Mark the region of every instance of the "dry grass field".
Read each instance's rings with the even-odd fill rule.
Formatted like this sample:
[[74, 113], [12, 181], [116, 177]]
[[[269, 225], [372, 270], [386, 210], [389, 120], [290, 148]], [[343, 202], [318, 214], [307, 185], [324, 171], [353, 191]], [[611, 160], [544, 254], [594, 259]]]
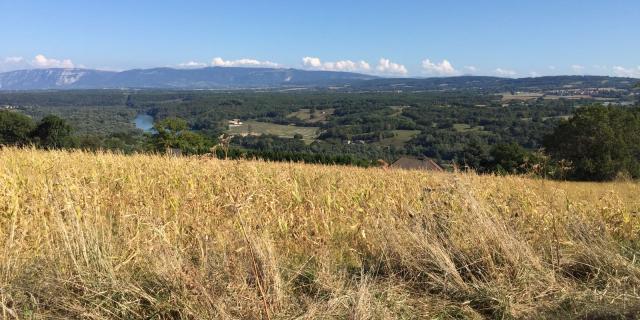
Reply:
[[518, 177], [480, 176], [468, 173], [431, 173], [345, 167], [137, 155], [133, 156], [6, 148], [0, 150], [0, 310], [1, 318], [39, 319], [423, 319], [634, 319], [640, 316], [640, 210], [640, 186], [635, 183], [561, 183]]

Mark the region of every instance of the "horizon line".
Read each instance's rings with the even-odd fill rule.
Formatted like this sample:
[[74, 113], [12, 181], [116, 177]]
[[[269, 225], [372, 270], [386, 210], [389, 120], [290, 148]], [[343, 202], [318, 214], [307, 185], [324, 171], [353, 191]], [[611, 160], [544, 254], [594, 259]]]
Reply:
[[380, 75], [351, 71], [329, 70], [323, 70], [288, 67], [282, 67], [276, 66], [272, 67], [260, 66], [207, 66], [191, 68], [187, 67], [165, 66], [159, 66], [157, 67], [124, 69], [120, 70], [114, 70], [97, 68], [77, 67], [66, 68], [64, 67], [38, 68], [28, 68], [4, 71], [0, 71], [1, 74], [30, 71], [55, 70], [62, 70], [69, 71], [73, 70], [94, 71], [118, 73], [140, 70], [168, 69], [173, 70], [182, 70], [186, 71], [193, 70], [216, 69], [245, 69], [268, 70], [291, 70], [309, 72], [322, 72], [331, 73], [354, 74], [365, 76], [374, 77], [380, 79], [440, 79], [470, 77], [479, 77], [503, 79], [530, 79], [550, 77], [601, 77], [612, 78], [635, 79], [640, 79], [635, 77], [610, 75], [586, 74], [563, 74], [513, 77], [509, 77], [494, 75], [470, 74], [450, 75], [409, 76], [411, 75], [402, 76]]

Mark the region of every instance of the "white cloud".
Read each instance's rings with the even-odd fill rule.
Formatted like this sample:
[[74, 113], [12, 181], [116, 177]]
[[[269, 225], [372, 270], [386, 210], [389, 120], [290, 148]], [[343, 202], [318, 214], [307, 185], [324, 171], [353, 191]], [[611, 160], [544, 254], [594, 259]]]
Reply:
[[328, 64], [328, 69], [343, 71], [368, 71], [371, 69], [370, 65], [366, 61], [362, 61], [354, 62], [350, 60], [341, 60], [343, 61], [338, 61], [334, 63], [329, 62], [324, 64]]
[[69, 59], [57, 60], [59, 59], [49, 58], [46, 57], [42, 54], [37, 54], [31, 63], [33, 67], [40, 68], [74, 68], [73, 62]]
[[[123, 68], [108, 66], [98, 66], [96, 67], [92, 67], [91, 69], [102, 71], [119, 72], [125, 71], [128, 69]], [[166, 66], [169, 67], [173, 67], [171, 66]], [[81, 67], [84, 68], [84, 67], [85, 66]]]
[[24, 62], [26, 60], [22, 57], [7, 57], [4, 59], [4, 63], [11, 64], [15, 64]]
[[178, 64], [178, 67], [183, 68], [200, 68], [205, 67], [208, 65], [205, 63], [193, 61], [188, 61], [190, 62], [182, 63]]
[[303, 66], [313, 68], [320, 68], [322, 67], [322, 63], [320, 59], [316, 57], [304, 57], [303, 59], [302, 57], [303, 65]]
[[31, 60], [18, 56], [14, 56], [6, 57], [0, 60], [0, 72], [38, 68], [74, 68], [75, 66], [73, 62], [69, 59], [57, 60], [59, 59], [48, 58], [42, 54], [38, 54]]
[[[332, 62], [323, 62], [320, 58], [308, 56], [301, 59], [303, 66], [308, 69], [332, 71], [362, 72], [366, 73], [374, 71], [370, 64], [363, 60], [357, 61], [347, 60], [343, 60]], [[376, 66], [375, 71], [381, 74], [398, 75], [406, 75], [408, 72], [405, 66], [391, 61], [389, 59], [381, 58]]]
[[27, 61], [22, 57], [7, 57], [1, 60], [0, 61], [0, 72], [2, 72], [20, 69], [24, 69], [29, 68], [29, 65]]
[[211, 63], [212, 66], [227, 67], [263, 67], [276, 68], [280, 66], [280, 65], [274, 62], [268, 61], [261, 61], [254, 59], [245, 58], [236, 60], [225, 60], [220, 57], [215, 57]]
[[473, 66], [466, 66], [463, 68], [469, 72], [474, 73], [478, 71], [477, 67]]
[[443, 76], [451, 76], [459, 74], [459, 73], [447, 59], [443, 60], [439, 63], [433, 63], [430, 59], [426, 59], [422, 61], [422, 67], [424, 72], [428, 74], [433, 74]]
[[496, 75], [506, 77], [513, 77], [517, 75], [517, 72], [513, 70], [501, 68], [498, 68], [494, 70], [494, 71]]
[[575, 64], [571, 66], [571, 69], [576, 73], [580, 74], [584, 72], [585, 67], [581, 65], [579, 65]]
[[311, 57], [307, 56], [302, 59], [303, 66], [306, 68], [319, 70], [332, 71], [359, 72], [367, 72], [371, 70], [371, 66], [368, 62], [361, 60], [356, 62], [349, 60], [342, 60], [334, 62], [322, 62], [319, 58], [315, 57]]
[[542, 76], [537, 72], [535, 71], [531, 71], [530, 73], [529, 71], [529, 76], [532, 77], [538, 77]]
[[376, 68], [376, 69], [379, 73], [386, 74], [405, 75], [409, 72], [408, 71], [405, 66], [401, 64], [395, 63], [385, 58], [381, 58]]
[[629, 77], [640, 78], [640, 66], [639, 66], [635, 68], [625, 68], [621, 66], [616, 66], [614, 67], [613, 68], [613, 74], [620, 77]]

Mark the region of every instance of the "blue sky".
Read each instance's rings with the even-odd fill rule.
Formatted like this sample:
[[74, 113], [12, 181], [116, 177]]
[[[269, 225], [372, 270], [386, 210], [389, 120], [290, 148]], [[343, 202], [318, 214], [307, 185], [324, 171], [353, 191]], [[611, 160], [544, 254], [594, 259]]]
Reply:
[[223, 1], [64, 1], [0, 0], [0, 71], [41, 67], [81, 67], [117, 70], [166, 66], [179, 67], [218, 66], [269, 66], [352, 71], [393, 76], [442, 76], [466, 74], [497, 75], [519, 77], [535, 75], [573, 74], [602, 74], [640, 77], [640, 0], [597, 1], [593, 0], [429, 1], [425, 0], [367, 1], [350, 0], [334, 1]]

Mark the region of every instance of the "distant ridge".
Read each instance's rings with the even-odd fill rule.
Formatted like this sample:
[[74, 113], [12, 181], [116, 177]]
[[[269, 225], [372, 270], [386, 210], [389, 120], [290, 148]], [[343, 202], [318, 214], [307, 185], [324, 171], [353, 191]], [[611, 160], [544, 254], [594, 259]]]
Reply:
[[247, 89], [274, 88], [311, 87], [321, 88], [336, 87], [341, 90], [374, 91], [387, 91], [456, 90], [463, 89], [493, 91], [525, 90], [532, 89], [545, 89], [609, 87], [619, 89], [629, 89], [638, 83], [639, 79], [602, 76], [552, 76], [514, 79], [484, 76], [468, 76], [425, 78], [383, 78], [359, 73], [272, 68], [211, 67], [196, 69], [180, 69], [166, 68], [136, 69], [118, 72], [86, 69], [41, 69], [23, 70], [0, 73], [0, 90], [101, 89], [119, 89], [123, 88], [138, 89]]
[[376, 79], [377, 77], [358, 73], [271, 68], [210, 67], [198, 69], [178, 69], [168, 68], [136, 69], [119, 72], [84, 69], [41, 69], [23, 70], [0, 73], [0, 90], [32, 90], [55, 89], [98, 89], [131, 88], [184, 89], [258, 88], [296, 86], [319, 86], [342, 85], [357, 81]]
[[419, 78], [383, 78], [360, 82], [354, 85], [352, 89], [373, 90], [398, 90], [409, 91], [432, 90], [458, 90], [462, 89], [492, 91], [490, 92], [513, 91], [568, 89], [599, 88], [606, 87], [618, 89], [631, 89], [640, 79], [603, 76], [551, 76], [520, 78], [505, 78], [485, 76], [459, 76], [455, 77]]

